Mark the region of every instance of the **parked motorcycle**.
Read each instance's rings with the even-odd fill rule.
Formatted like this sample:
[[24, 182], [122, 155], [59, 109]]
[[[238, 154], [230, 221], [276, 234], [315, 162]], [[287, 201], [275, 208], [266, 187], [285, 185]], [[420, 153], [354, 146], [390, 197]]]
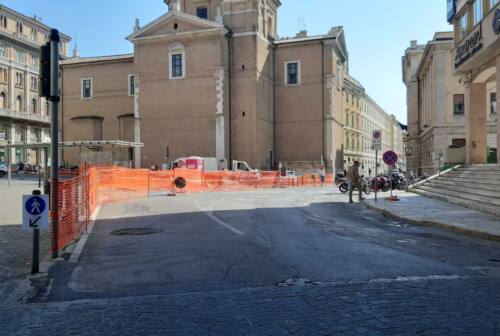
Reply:
[[371, 190], [375, 190], [379, 191], [386, 192], [390, 190], [390, 185], [389, 180], [387, 177], [383, 176], [379, 176], [371, 180]]
[[[369, 195], [371, 192], [371, 186], [370, 188], [371, 183], [368, 178], [363, 177], [362, 180], [362, 188], [365, 193], [365, 194]], [[347, 179], [342, 179], [339, 184], [339, 190], [343, 193], [347, 193], [349, 190], [349, 183]]]

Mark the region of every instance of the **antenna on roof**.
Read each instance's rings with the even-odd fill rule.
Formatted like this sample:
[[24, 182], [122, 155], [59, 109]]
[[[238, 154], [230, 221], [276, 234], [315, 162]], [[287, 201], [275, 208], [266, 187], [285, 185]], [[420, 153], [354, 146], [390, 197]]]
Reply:
[[305, 31], [307, 29], [304, 17], [301, 15], [299, 15], [298, 20], [298, 31]]

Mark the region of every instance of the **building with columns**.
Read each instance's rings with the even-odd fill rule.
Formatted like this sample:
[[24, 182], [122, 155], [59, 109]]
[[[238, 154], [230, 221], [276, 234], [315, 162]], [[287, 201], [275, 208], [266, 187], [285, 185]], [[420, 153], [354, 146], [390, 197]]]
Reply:
[[[467, 117], [465, 105], [465, 86], [462, 78], [454, 72], [455, 52], [454, 32], [437, 32], [432, 40], [425, 45], [418, 45], [416, 41], [412, 41], [403, 58], [403, 80], [407, 88], [407, 102], [409, 126], [406, 146], [411, 154], [408, 158], [410, 170], [417, 174], [432, 174], [445, 164], [461, 164], [467, 162]], [[496, 86], [490, 81], [486, 88], [482, 110], [484, 114], [484, 134], [486, 147], [484, 149], [484, 164], [489, 154], [492, 163], [497, 146], [496, 103]]]
[[[488, 149], [488, 132], [497, 116], [499, 108], [499, 103], [497, 98], [500, 85], [500, 0], [448, 0], [448, 21], [454, 26], [454, 35], [453, 62], [452, 67], [454, 75], [458, 77], [464, 93], [465, 136], [466, 160], [467, 164], [483, 164], [488, 162], [488, 157], [493, 157]], [[496, 150], [500, 141], [500, 122], [496, 122]], [[496, 158], [500, 163], [500, 156], [497, 152]]]
[[[164, 0], [168, 6], [165, 14], [142, 28], [137, 20], [133, 32], [127, 38], [133, 45], [134, 53], [122, 55], [85, 58], [75, 57], [62, 61], [62, 132], [64, 141], [85, 140], [126, 140], [144, 143], [144, 147], [122, 154], [122, 160], [132, 160], [137, 168], [158, 165], [186, 156], [215, 157], [221, 161], [242, 160], [257, 168], [275, 168], [280, 161], [286, 162], [288, 167], [302, 170], [314, 169], [324, 162], [328, 171], [343, 169], [343, 144], [344, 136], [343, 89], [344, 75], [347, 71], [348, 56], [342, 27], [334, 27], [325, 35], [309, 36], [303, 31], [293, 38], [281, 39], [277, 38], [277, 14], [281, 4], [279, 0]], [[67, 149], [62, 160], [78, 164], [78, 152]]]
[[[401, 160], [398, 163], [398, 168], [404, 170], [403, 135], [401, 124], [397, 121], [395, 116], [389, 114], [372, 99], [365, 91], [362, 85], [352, 77], [346, 74], [344, 80], [344, 89], [345, 129], [345, 140], [344, 163], [345, 167], [352, 165], [354, 161], [358, 161], [367, 175], [370, 171], [374, 176], [377, 159], [372, 148], [372, 139], [373, 131], [378, 130], [382, 131], [382, 149], [379, 151], [378, 162], [382, 162], [382, 157], [384, 152], [390, 150], [395, 151]], [[386, 169], [382, 167], [381, 171]]]
[[[50, 142], [50, 118], [45, 99], [38, 97], [39, 53], [40, 46], [45, 43], [50, 32], [50, 28], [41, 22], [39, 17], [30, 18], [4, 6], [0, 6], [0, 161], [6, 161], [8, 157], [8, 152], [2, 145], [46, 142]], [[39, 164], [43, 162], [39, 154], [29, 149], [11, 148], [11, 162], [23, 162], [31, 164]], [[65, 54], [70, 40], [68, 36], [61, 34], [61, 53]]]

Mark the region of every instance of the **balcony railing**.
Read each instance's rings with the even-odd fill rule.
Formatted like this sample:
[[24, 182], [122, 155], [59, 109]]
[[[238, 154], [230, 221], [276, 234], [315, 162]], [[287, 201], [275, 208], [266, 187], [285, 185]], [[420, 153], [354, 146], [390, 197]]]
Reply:
[[37, 122], [44, 123], [50, 123], [50, 116], [43, 115], [39, 114], [35, 114], [27, 112], [10, 110], [11, 109], [0, 108], [0, 117], [7, 117], [20, 120]]

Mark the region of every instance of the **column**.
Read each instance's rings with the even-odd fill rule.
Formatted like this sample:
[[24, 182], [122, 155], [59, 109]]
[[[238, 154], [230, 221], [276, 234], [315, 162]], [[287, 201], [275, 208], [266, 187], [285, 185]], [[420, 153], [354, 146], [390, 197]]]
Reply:
[[29, 74], [26, 70], [24, 73], [24, 85], [23, 90], [24, 94], [23, 98], [24, 98], [23, 106], [23, 110], [26, 112], [28, 112], [29, 111], [30, 99], [29, 95], [30, 91], [30, 87]]
[[496, 124], [497, 128], [497, 161], [500, 165], [500, 116], [499, 118], [500, 112], [500, 94], [499, 96], [500, 90], [500, 55], [498, 55], [496, 59], [496, 102], [497, 120]]
[[466, 83], [465, 94], [466, 133], [466, 164], [485, 164], [487, 161], [487, 115], [486, 96], [487, 92], [485, 83], [472, 83]]
[[15, 108], [15, 98], [16, 98], [15, 94], [16, 72], [15, 68], [12, 65], [9, 70], [10, 74], [9, 75], [9, 80], [8, 101], [7, 108], [14, 110]]

